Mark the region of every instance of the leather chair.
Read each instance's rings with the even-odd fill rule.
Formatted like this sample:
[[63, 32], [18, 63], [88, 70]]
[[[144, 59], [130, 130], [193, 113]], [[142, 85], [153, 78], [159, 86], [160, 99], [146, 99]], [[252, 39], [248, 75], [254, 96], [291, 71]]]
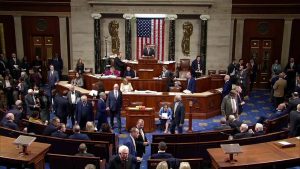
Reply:
[[179, 78], [186, 78], [186, 74], [191, 71], [179, 71]]
[[169, 88], [169, 92], [181, 92], [182, 88], [183, 87], [178, 87], [172, 86], [170, 87]]
[[142, 102], [131, 102], [129, 107], [143, 106], [145, 104]]
[[225, 70], [220, 70], [219, 69], [218, 74], [226, 74], [228, 72]]
[[216, 74], [216, 70], [208, 70], [208, 75]]
[[190, 70], [190, 59], [180, 59], [180, 71], [186, 71]]

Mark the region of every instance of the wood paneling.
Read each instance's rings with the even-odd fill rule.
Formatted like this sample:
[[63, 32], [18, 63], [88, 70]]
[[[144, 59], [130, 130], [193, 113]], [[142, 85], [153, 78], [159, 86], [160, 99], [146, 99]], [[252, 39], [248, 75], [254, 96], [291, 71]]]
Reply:
[[294, 21], [293, 19], [292, 27], [291, 36], [292, 34], [290, 44], [290, 57], [293, 57], [294, 58], [296, 63], [300, 63], [300, 49], [299, 51], [300, 44], [299, 46], [300, 42], [300, 19], [295, 19]]
[[24, 51], [24, 55], [28, 57], [28, 60], [32, 61], [35, 57], [33, 51], [33, 39], [32, 41], [33, 36], [46, 36], [53, 37], [53, 53], [57, 53], [60, 54], [60, 38], [59, 25], [59, 21], [58, 17], [40, 16], [42, 17], [28, 16], [22, 16], [22, 23], [23, 35]]
[[[253, 39], [269, 39], [273, 41], [273, 46], [274, 58], [272, 59], [272, 63], [277, 58], [280, 62], [282, 47], [283, 32], [284, 24], [284, 20], [278, 19], [246, 19], [244, 23], [243, 47], [242, 57], [247, 63], [251, 58], [248, 57], [250, 57], [250, 41]], [[264, 28], [260, 28], [261, 23], [265, 25]], [[268, 29], [266, 30], [261, 30], [263, 29]]]
[[10, 57], [11, 53], [15, 53], [16, 51], [15, 31], [14, 24], [14, 20], [13, 16], [3, 15], [1, 15], [0, 18], [0, 23], [4, 24], [3, 25], [4, 31], [5, 45], [6, 57]]
[[70, 12], [71, 10], [70, 4], [70, 0], [4, 0], [0, 2], [0, 10], [3, 11], [26, 11], [45, 12]]

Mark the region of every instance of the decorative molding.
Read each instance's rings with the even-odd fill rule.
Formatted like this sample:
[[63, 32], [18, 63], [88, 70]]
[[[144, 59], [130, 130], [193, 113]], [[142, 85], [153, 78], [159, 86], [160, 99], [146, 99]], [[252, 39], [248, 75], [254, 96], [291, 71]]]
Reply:
[[167, 15], [166, 19], [171, 20], [176, 20], [178, 18], [176, 14], [170, 14], [168, 15]]
[[92, 13], [91, 16], [93, 19], [99, 19], [103, 16], [99, 13]]
[[210, 15], [200, 15], [200, 19], [203, 20], [209, 20], [210, 19]]
[[134, 16], [134, 14], [123, 14], [123, 18], [129, 20], [133, 18]]

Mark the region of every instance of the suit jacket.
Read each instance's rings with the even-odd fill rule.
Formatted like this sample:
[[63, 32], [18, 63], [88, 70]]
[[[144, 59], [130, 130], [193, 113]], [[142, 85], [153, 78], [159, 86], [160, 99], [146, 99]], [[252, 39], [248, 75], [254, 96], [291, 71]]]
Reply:
[[155, 154], [152, 154], [151, 159], [163, 159], [174, 158], [172, 155], [172, 154], [164, 152], [159, 152]]
[[129, 154], [133, 156], [134, 157], [138, 156], [137, 155], [136, 147], [137, 148], [135, 145], [136, 145], [135, 139], [134, 141], [130, 135], [129, 136], [126, 140], [124, 145], [126, 145], [127, 146], [129, 150]]
[[229, 63], [227, 74], [231, 76], [233, 75], [230, 75], [234, 72], [232, 71], [235, 71], [235, 76], [237, 74], [237, 70], [236, 65], [235, 66], [232, 62], [230, 65]]
[[[82, 112], [84, 107], [83, 106], [83, 102], [81, 101], [79, 101], [76, 106], [75, 113], [75, 118], [78, 123], [80, 123], [82, 116]], [[85, 109], [86, 108], [87, 121], [94, 121], [94, 117], [92, 104], [89, 102], [87, 102], [86, 105]]]
[[35, 96], [28, 94], [25, 96], [25, 102], [27, 110], [27, 114], [30, 115], [32, 114], [32, 112], [34, 109], [35, 101], [34, 103], [33, 97], [35, 97]]
[[[176, 124], [176, 125], [183, 124], [184, 124], [185, 110], [185, 108], [182, 102], [180, 101], [178, 104], [178, 105], [176, 109], [177, 110], [173, 110], [173, 115], [172, 120], [174, 120]], [[175, 108], [175, 102], [173, 107]]]
[[223, 98], [227, 95], [229, 94], [232, 89], [232, 85], [230, 81], [228, 79], [227, 83], [226, 81], [223, 87], [222, 94], [222, 98]]
[[51, 123], [44, 129], [43, 134], [44, 135], [50, 136], [53, 132], [57, 131], [57, 128]]
[[297, 105], [300, 104], [300, 98], [295, 98], [297, 99], [293, 99], [289, 101], [287, 109], [288, 111], [289, 112], [293, 110], [296, 110]]
[[232, 114], [235, 114], [239, 112], [238, 107], [239, 107], [237, 99], [235, 99], [236, 105], [236, 112], [233, 112], [231, 101], [231, 97], [228, 95], [224, 97], [221, 104], [221, 109], [222, 115], [226, 116], [227, 117]]
[[239, 139], [251, 137], [254, 135], [248, 132], [244, 132], [242, 133], [238, 133], [233, 136], [234, 139]]
[[59, 80], [59, 76], [57, 71], [53, 71], [53, 75], [51, 75], [51, 71], [48, 71], [47, 75], [48, 79], [48, 85], [50, 85], [50, 87], [54, 87], [55, 86], [55, 82], [56, 84]]
[[200, 60], [199, 62], [197, 60], [196, 58], [195, 61], [194, 59], [191, 65], [192, 73], [194, 76], [195, 74], [195, 73], [198, 69], [198, 63], [199, 63], [200, 63], [200, 70], [204, 71], [202, 70], [204, 70], [204, 65], [201, 59]]
[[53, 68], [57, 71], [61, 71], [63, 68], [63, 61], [60, 57], [56, 59], [52, 59], [51, 64], [55, 67]]
[[191, 77], [191, 79], [189, 80], [187, 80], [187, 90], [191, 91], [191, 93], [195, 93], [196, 91], [196, 82], [195, 78]]
[[[24, 114], [22, 113], [24, 112], [22, 112], [15, 106], [12, 107], [14, 108], [6, 112], [8, 112], [14, 114], [14, 121], [17, 125], [18, 124], [21, 122], [21, 118], [22, 119]], [[5, 119], [5, 116], [4, 117]]]
[[54, 132], [50, 135], [53, 137], [64, 138], [68, 138], [68, 135], [64, 133], [61, 131], [58, 130]]
[[300, 124], [300, 112], [296, 111], [292, 111], [291, 113], [290, 111], [290, 135], [292, 136], [296, 136], [297, 132], [297, 126], [299, 126]]
[[90, 140], [90, 139], [86, 134], [78, 133], [74, 133], [74, 134], [69, 136], [69, 139], [86, 140]]
[[98, 130], [100, 130], [100, 126], [101, 127], [100, 125], [103, 123], [107, 123], [106, 107], [106, 104], [104, 100], [100, 99], [99, 98], [97, 105], [97, 114], [96, 118], [98, 121], [98, 127], [97, 125]]
[[[113, 157], [109, 163], [109, 168], [107, 169], [122, 169], [122, 162], [119, 155], [117, 155]], [[135, 157], [129, 154], [128, 158], [126, 162], [126, 169], [135, 169], [136, 165], [136, 161], [137, 162]]]
[[123, 77], [127, 77], [128, 76], [132, 78], [136, 77], [135, 76], [135, 72], [133, 70], [127, 71], [127, 69], [124, 73]]
[[115, 98], [114, 91], [115, 90], [113, 90], [109, 92], [107, 102], [106, 101], [107, 106], [111, 111], [120, 112], [120, 111], [122, 107], [122, 93], [119, 89], [118, 94], [118, 98]]
[[172, 72], [168, 70], [166, 70], [166, 71], [161, 73], [160, 77], [165, 78], [167, 78], [171, 76], [172, 74]]
[[221, 125], [214, 128], [214, 130], [222, 130], [231, 129], [231, 127], [230, 126], [225, 124], [226, 125]]
[[0, 74], [3, 75], [4, 75], [4, 73], [6, 70], [6, 64], [4, 60], [0, 59]]
[[122, 72], [124, 72], [125, 68], [126, 68], [126, 64], [124, 62], [123, 63], [119, 57], [115, 57], [114, 60], [114, 66], [116, 70], [118, 70]]
[[17, 60], [17, 57], [15, 62], [12, 58], [10, 59], [9, 59], [7, 64], [9, 69], [10, 69], [10, 71], [15, 70], [17, 69], [13, 66], [15, 65], [19, 65], [20, 67], [20, 62], [18, 58]]
[[13, 130], [19, 130], [19, 128], [17, 124], [11, 121], [7, 121], [2, 124], [4, 128], [5, 127]]
[[153, 48], [149, 48], [149, 53], [147, 49], [148, 48], [144, 48], [143, 53], [144, 56], [155, 56], [155, 52]]
[[[80, 93], [76, 91], [74, 91], [75, 93], [75, 98], [76, 96], [75, 103], [76, 105], [80, 100]], [[67, 95], [67, 97], [69, 104], [73, 104], [72, 103], [71, 95], [72, 93], [70, 90]]]
[[[287, 78], [290, 79], [294, 79], [296, 76], [297, 66], [295, 62], [292, 68], [289, 61], [289, 63], [286, 65], [285, 69], [286, 75], [287, 73]], [[293, 71], [288, 71], [288, 69], [293, 69]]]
[[[143, 143], [148, 141], [145, 133], [143, 129], [139, 129], [139, 133], [140, 133], [137, 139], [136, 140], [136, 145], [137, 155], [138, 157], [142, 157], [145, 152], [145, 145], [144, 147]], [[141, 134], [141, 130], [143, 130], [144, 135], [144, 139]]]
[[78, 153], [74, 155], [76, 156], [89, 157], [95, 157], [94, 154], [88, 153]]
[[55, 104], [55, 108], [56, 114], [58, 117], [63, 118], [67, 116], [69, 111], [69, 103], [66, 97], [65, 99], [63, 96], [60, 96], [56, 98], [57, 103]]
[[275, 83], [273, 87], [274, 91], [274, 92], [273, 96], [276, 97], [284, 97], [284, 92], [287, 85], [287, 81], [282, 78], [279, 78]]
[[240, 127], [242, 123], [241, 121], [235, 120], [231, 122], [229, 122], [229, 126], [233, 129], [234, 129], [234, 133], [236, 133], [240, 132]]

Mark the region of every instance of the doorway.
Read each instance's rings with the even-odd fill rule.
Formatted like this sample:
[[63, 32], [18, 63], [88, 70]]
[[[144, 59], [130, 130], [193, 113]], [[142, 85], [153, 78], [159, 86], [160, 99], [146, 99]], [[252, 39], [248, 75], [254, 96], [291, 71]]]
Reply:
[[253, 58], [255, 62], [257, 65], [257, 73], [256, 82], [254, 86], [256, 88], [265, 88], [263, 89], [269, 88], [269, 81], [271, 77], [271, 67], [274, 61], [274, 54], [272, 50], [272, 46], [273, 42], [271, 39], [252, 39], [250, 42], [250, 53], [249, 58], [245, 59], [248, 61]]

